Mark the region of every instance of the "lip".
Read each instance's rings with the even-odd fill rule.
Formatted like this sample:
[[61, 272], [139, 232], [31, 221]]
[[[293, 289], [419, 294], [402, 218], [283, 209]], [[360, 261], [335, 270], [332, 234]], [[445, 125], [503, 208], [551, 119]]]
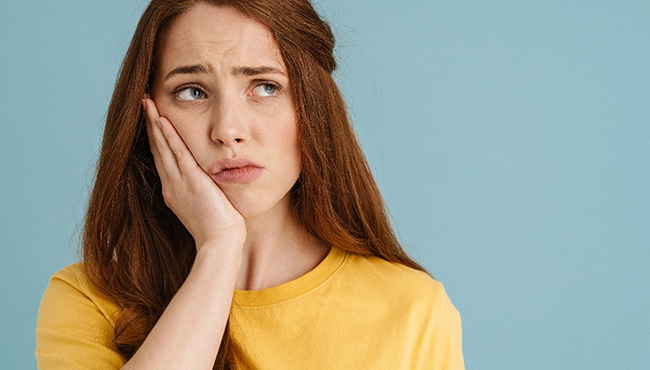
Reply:
[[209, 167], [209, 172], [214, 181], [220, 183], [248, 183], [257, 179], [262, 175], [263, 167], [256, 163], [245, 157], [238, 157], [236, 158], [223, 158], [216, 161]]

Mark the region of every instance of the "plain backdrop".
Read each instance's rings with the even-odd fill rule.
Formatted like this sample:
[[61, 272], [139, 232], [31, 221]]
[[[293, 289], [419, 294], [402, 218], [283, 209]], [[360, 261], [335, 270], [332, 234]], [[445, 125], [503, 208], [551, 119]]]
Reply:
[[[481, 1], [417, 0], [320, 0], [316, 4], [338, 35], [339, 80], [356, 128], [390, 210], [394, 224], [408, 251], [442, 282], [463, 318], [465, 360], [469, 369], [650, 369], [650, 1], [505, 0]], [[140, 0], [84, 1], [9, 0], [0, 7], [0, 335], [2, 368], [34, 369], [34, 330], [39, 301], [51, 274], [78, 258], [79, 231], [93, 174], [108, 102], [120, 63], [146, 1]]]

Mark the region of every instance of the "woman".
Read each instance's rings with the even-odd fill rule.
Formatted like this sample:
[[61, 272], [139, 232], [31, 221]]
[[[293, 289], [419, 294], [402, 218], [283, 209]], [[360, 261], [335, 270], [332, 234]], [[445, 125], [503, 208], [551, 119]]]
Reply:
[[37, 354], [40, 368], [157, 369], [257, 368], [261, 369], [462, 368], [460, 318], [442, 288], [403, 252], [391, 229], [381, 198], [350, 125], [343, 102], [331, 74], [335, 68], [333, 34], [306, 0], [245, 0], [189, 1], [153, 0], [141, 18], [122, 68], [109, 109], [95, 185], [86, 218], [83, 243], [83, 261], [55, 274], [42, 301], [37, 330]]

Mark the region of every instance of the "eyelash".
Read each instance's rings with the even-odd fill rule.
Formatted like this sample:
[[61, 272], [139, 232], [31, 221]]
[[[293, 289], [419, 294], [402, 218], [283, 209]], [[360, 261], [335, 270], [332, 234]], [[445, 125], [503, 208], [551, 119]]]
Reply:
[[194, 89], [200, 91], [204, 98], [207, 94], [203, 89], [203, 88], [198, 85], [191, 84], [189, 85], [183, 85], [179, 87], [172, 91], [171, 90], [171, 95], [180, 100], [184, 100], [183, 99], [179, 99], [179, 94], [183, 91], [189, 89]]
[[274, 87], [276, 91], [275, 91], [274, 95], [267, 97], [275, 97], [280, 93], [283, 91], [283, 87], [280, 85], [276, 83], [269, 81], [261, 81], [258, 83], [256, 83], [253, 89], [253, 90], [258, 87], [266, 85], [269, 85]]

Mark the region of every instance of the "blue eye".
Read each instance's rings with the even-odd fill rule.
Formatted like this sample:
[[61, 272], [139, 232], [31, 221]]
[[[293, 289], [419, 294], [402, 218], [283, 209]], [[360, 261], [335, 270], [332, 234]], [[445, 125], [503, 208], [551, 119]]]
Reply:
[[200, 89], [196, 87], [187, 87], [179, 90], [175, 93], [178, 99], [183, 100], [190, 100], [188, 101], [203, 99], [206, 97], [206, 94]]
[[257, 85], [253, 90], [254, 94], [257, 96], [273, 96], [277, 94], [279, 89], [279, 86], [275, 84], [271, 83], [264, 83]]

